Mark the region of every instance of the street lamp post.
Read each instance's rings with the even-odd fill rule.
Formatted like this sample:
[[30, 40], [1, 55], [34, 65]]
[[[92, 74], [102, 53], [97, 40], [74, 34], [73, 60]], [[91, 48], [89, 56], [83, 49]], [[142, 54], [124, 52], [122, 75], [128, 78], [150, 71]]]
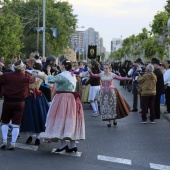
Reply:
[[[167, 23], [168, 33], [168, 40], [169, 38], [170, 34], [169, 36], [170, 30], [170, 18], [169, 18]], [[170, 45], [168, 43], [168, 56], [170, 60]]]
[[43, 53], [42, 51], [43, 55], [44, 57], [45, 55], [45, 35], [46, 27], [45, 23], [46, 19], [46, 0], [43, 0]]

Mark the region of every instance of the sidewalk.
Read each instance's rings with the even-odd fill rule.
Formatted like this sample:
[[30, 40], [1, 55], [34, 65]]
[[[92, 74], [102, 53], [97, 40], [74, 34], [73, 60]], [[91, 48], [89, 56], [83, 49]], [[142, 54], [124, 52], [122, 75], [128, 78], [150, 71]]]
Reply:
[[161, 115], [165, 118], [170, 121], [170, 114], [163, 114], [165, 113], [163, 112], [167, 110], [165, 105], [161, 105], [160, 108], [161, 111]]

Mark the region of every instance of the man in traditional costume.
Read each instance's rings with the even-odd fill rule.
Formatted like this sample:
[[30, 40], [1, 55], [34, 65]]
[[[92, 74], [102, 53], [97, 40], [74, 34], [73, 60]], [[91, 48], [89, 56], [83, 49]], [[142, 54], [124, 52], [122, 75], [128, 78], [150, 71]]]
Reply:
[[12, 120], [12, 139], [10, 144], [8, 148], [10, 150], [14, 150], [16, 141], [19, 133], [19, 127], [21, 123], [22, 115], [24, 108], [25, 104], [24, 99], [25, 98], [30, 94], [29, 88], [29, 84], [33, 83], [35, 80], [35, 78], [32, 78], [29, 74], [25, 74], [25, 70], [26, 66], [25, 67], [24, 63], [20, 60], [14, 64], [15, 72], [7, 73], [3, 74], [1, 71], [0, 76], [0, 85], [4, 86], [3, 87], [2, 90], [2, 94], [4, 97], [1, 119], [2, 126], [1, 127], [2, 132], [3, 142], [0, 146], [1, 149], [6, 149], [7, 145], [7, 141], [8, 127], [10, 120]]

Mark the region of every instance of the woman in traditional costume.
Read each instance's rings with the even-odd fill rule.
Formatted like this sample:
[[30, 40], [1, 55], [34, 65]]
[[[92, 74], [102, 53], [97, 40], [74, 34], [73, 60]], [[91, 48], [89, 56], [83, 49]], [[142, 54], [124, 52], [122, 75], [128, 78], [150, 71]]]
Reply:
[[77, 81], [76, 86], [75, 92], [79, 93], [82, 99], [82, 81], [80, 75], [80, 74], [83, 70], [84, 69], [80, 67], [79, 63], [75, 62], [77, 63], [74, 63], [74, 70], [73, 71], [76, 76]]
[[[74, 92], [76, 87], [76, 79], [75, 75], [71, 72], [72, 67], [71, 62], [66, 59], [62, 60], [62, 62], [59, 58], [60, 64], [60, 68], [62, 72], [59, 74], [55, 76], [47, 76], [47, 77], [36, 74], [34, 76], [41, 78], [42, 78], [50, 83], [52, 82], [55, 83], [56, 87], [56, 94], [53, 99], [51, 104], [49, 110], [46, 123], [46, 128], [44, 136], [45, 136], [45, 140], [50, 141], [54, 139], [60, 140], [61, 141], [61, 145], [57, 150], [56, 148], [55, 152], [60, 152], [66, 150], [66, 152], [75, 152], [77, 151], [77, 147], [75, 141], [84, 140], [85, 138], [85, 130], [84, 117], [83, 108], [81, 103], [80, 96], [79, 94]], [[70, 145], [69, 147], [66, 141], [66, 140], [70, 140]], [[50, 70], [49, 66], [47, 70]]]
[[[99, 115], [98, 112], [98, 103], [97, 99], [99, 92], [99, 91], [101, 87], [100, 77], [93, 77], [91, 76], [88, 81], [86, 81], [85, 85], [91, 84], [90, 85], [89, 94], [88, 101], [90, 101], [91, 106], [93, 110], [92, 116], [95, 117]], [[93, 61], [92, 59], [91, 64], [92, 73], [97, 74], [98, 74], [102, 71], [100, 71], [98, 61], [97, 63], [94, 59]]]
[[89, 92], [90, 84], [89, 84], [85, 86], [85, 84], [88, 80], [90, 78], [87, 65], [83, 68], [83, 73], [82, 71], [80, 75], [82, 79], [82, 96], [81, 101], [85, 103], [86, 103], [90, 102], [88, 100]]
[[99, 108], [101, 116], [103, 121], [108, 121], [107, 127], [111, 127], [111, 121], [113, 121], [114, 120], [114, 125], [118, 124], [116, 123], [115, 119], [119, 119], [129, 115], [130, 111], [130, 107], [129, 106], [123, 97], [119, 92], [113, 85], [113, 79], [122, 80], [129, 80], [132, 78], [121, 77], [111, 72], [111, 68], [109, 64], [105, 64], [104, 67], [104, 72], [103, 72], [99, 74], [93, 74], [91, 70], [89, 69], [90, 76], [92, 77], [101, 78], [102, 87], [100, 91], [99, 92]]
[[[28, 139], [27, 139], [26, 143], [29, 144], [32, 142], [32, 134], [30, 133], [35, 133], [36, 135], [35, 145], [40, 145], [40, 134], [41, 132], [45, 132], [45, 124], [48, 111], [49, 107], [48, 101], [47, 100], [43, 94], [39, 89], [40, 86], [43, 80], [37, 77], [35, 83], [30, 84], [29, 88], [31, 93], [30, 96], [25, 99], [25, 106], [23, 114], [22, 121], [21, 125], [20, 132], [27, 132]], [[37, 72], [40, 75], [44, 75], [45, 73], [41, 71], [42, 64], [40, 59], [37, 60], [36, 59], [32, 70], [27, 70], [27, 73], [28, 71], [31, 75], [33, 72]]]

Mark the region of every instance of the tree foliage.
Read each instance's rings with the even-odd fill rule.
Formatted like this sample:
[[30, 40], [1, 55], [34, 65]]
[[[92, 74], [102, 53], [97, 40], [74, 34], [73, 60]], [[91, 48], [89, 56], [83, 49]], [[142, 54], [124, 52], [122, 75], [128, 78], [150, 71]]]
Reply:
[[23, 37], [22, 31], [23, 33], [23, 27], [20, 18], [13, 15], [12, 14], [11, 10], [5, 5], [2, 10], [1, 8], [0, 19], [0, 56], [3, 56], [7, 62], [8, 61], [11, 60], [13, 56], [18, 55], [20, 54], [20, 50], [23, 46], [23, 44], [21, 41], [22, 35]]
[[161, 34], [165, 29], [166, 31], [167, 27], [168, 15], [166, 14], [169, 14], [165, 11], [163, 12], [159, 12], [154, 16], [154, 20], [153, 21], [151, 25], [150, 23], [151, 29], [152, 27], [151, 31], [154, 33], [152, 34]]
[[[46, 0], [46, 38], [45, 36], [46, 42], [46, 56], [53, 54], [53, 55], [57, 56], [63, 53], [64, 49], [69, 45], [70, 35], [74, 32], [76, 27], [77, 19], [74, 15], [72, 6], [68, 2], [64, 2], [52, 0]], [[32, 30], [34, 27], [38, 27], [38, 6], [39, 8], [39, 27], [43, 27], [43, 1], [41, 0], [31, 0], [27, 1], [21, 0], [14, 0], [12, 1], [8, 1], [10, 2], [5, 1], [6, 7], [11, 11], [9, 14], [10, 17], [16, 19], [14, 20], [15, 26], [20, 20], [20, 25], [21, 27], [21, 22], [24, 29], [24, 30], [20, 32], [20, 37], [18, 34], [17, 37], [22, 42], [18, 43], [20, 44], [18, 51], [21, 51], [23, 55], [28, 56], [32, 52], [37, 51], [37, 48], [38, 48], [41, 55], [42, 50], [42, 33], [39, 34], [39, 46], [37, 47], [37, 31]], [[53, 37], [51, 28], [57, 28], [58, 30], [58, 36], [57, 38]], [[17, 25], [14, 27], [18, 29]], [[10, 53], [9, 51], [8, 56]], [[5, 8], [2, 9], [5, 10]]]

